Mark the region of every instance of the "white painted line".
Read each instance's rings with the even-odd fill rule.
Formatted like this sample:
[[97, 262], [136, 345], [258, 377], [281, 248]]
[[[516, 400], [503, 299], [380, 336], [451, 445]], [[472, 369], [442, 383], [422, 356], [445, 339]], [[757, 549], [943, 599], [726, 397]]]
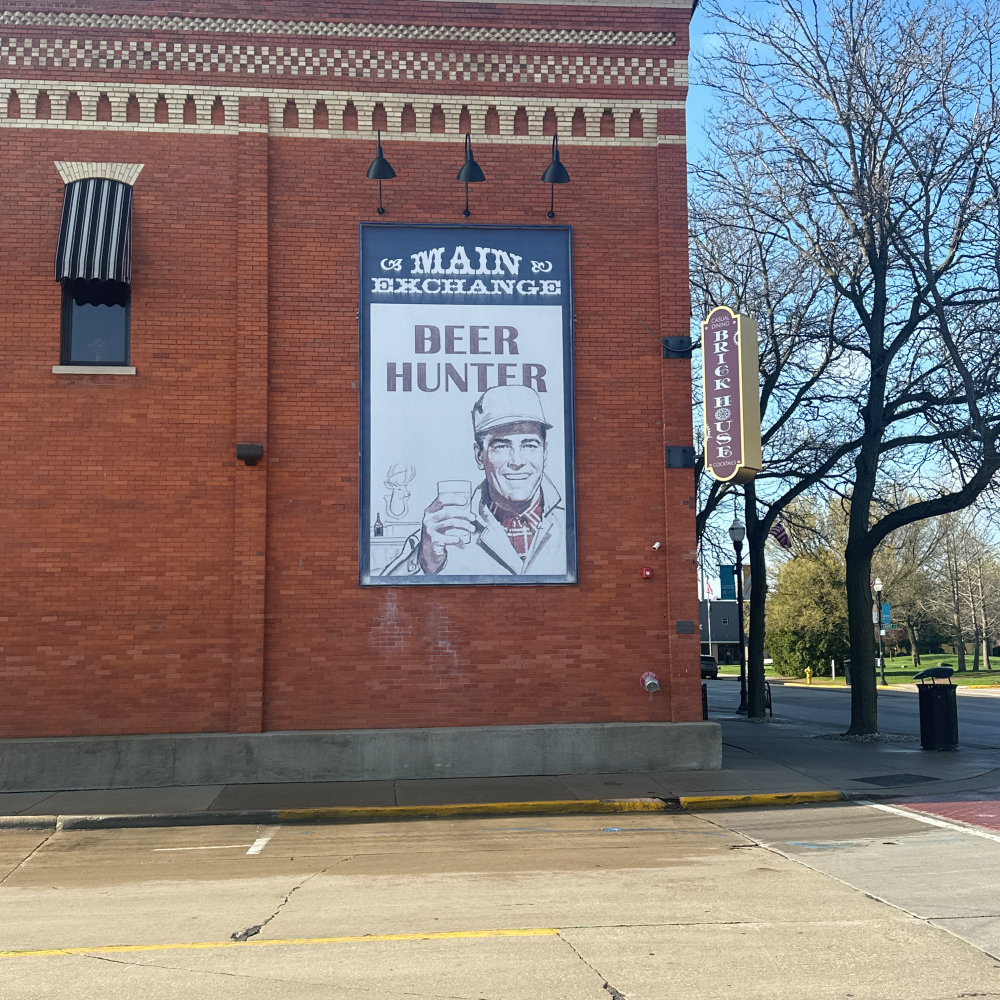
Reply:
[[933, 826], [956, 832], [965, 833], [995, 842], [1000, 843], [1000, 835], [988, 832], [969, 825], [945, 821], [908, 809], [891, 806], [867, 800], [859, 800], [859, 804], [867, 806]]
[[226, 845], [204, 846], [191, 847], [163, 848], [153, 849], [154, 852], [171, 852], [188, 851], [209, 850], [232, 849], [247, 847], [249, 845], [243, 844], [237, 845]]
[[278, 825], [265, 830], [263, 835], [255, 840], [247, 852], [248, 855], [255, 855], [260, 854], [266, 845], [279, 829]]

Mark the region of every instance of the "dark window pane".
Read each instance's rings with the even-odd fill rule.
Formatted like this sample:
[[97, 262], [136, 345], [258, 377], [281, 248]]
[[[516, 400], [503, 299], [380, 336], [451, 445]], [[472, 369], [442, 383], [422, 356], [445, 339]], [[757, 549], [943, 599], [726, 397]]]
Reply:
[[127, 365], [129, 360], [129, 286], [120, 282], [88, 280], [64, 282], [63, 321], [63, 364]]

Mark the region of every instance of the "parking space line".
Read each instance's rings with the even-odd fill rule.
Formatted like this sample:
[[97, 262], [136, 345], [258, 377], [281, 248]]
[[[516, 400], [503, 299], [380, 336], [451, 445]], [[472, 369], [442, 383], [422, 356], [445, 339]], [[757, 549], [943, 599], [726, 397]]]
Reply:
[[265, 830], [263, 834], [255, 840], [246, 853], [249, 855], [258, 855], [277, 832], [280, 827], [274, 826]]
[[238, 845], [223, 845], [201, 846], [166, 848], [154, 848], [152, 852], [170, 852], [191, 851], [210, 850], [233, 849], [241, 849], [249, 846], [243, 843]]
[[73, 955], [96, 955], [129, 953], [264, 947], [271, 946], [302, 946], [328, 944], [348, 944], [498, 938], [548, 937], [560, 935], [558, 928], [518, 928], [444, 932], [346, 936], [282, 939], [252, 939], [245, 941], [225, 941], [83, 947], [14, 951], [0, 951], [0, 959]]

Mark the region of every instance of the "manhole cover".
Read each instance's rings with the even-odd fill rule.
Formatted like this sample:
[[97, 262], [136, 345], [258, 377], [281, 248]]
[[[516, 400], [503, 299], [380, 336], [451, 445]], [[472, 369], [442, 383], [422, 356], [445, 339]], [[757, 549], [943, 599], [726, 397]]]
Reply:
[[915, 774], [890, 774], [863, 778], [851, 779], [856, 781], [878, 786], [887, 787], [917, 784], [940, 780], [939, 778]]

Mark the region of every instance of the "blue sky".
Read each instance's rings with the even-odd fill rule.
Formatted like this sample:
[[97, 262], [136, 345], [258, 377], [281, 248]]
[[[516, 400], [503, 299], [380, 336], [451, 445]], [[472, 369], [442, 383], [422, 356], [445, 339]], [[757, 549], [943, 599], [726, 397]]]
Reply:
[[699, 5], [692, 18], [690, 30], [690, 59], [691, 81], [686, 107], [688, 159], [693, 160], [703, 145], [705, 136], [702, 126], [707, 111], [711, 105], [712, 95], [708, 88], [697, 83], [699, 72], [696, 64], [710, 42], [710, 34], [708, 30], [708, 20], [705, 15], [703, 6]]

